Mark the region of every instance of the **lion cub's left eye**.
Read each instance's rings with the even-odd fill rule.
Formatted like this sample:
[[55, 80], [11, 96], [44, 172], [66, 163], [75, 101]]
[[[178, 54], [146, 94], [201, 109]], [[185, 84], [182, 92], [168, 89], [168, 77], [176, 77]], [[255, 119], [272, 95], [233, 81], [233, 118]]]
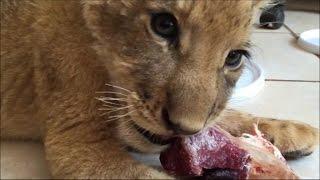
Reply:
[[173, 39], [177, 37], [178, 35], [178, 27], [176, 18], [171, 14], [169, 13], [156, 13], [158, 14], [153, 14], [151, 21], [151, 26], [153, 31], [158, 35], [164, 38], [169, 39]]
[[236, 69], [240, 68], [243, 62], [243, 56], [247, 57], [248, 59], [250, 56], [250, 55], [248, 51], [244, 50], [234, 50], [230, 51], [225, 61], [225, 67], [232, 70], [236, 70]]

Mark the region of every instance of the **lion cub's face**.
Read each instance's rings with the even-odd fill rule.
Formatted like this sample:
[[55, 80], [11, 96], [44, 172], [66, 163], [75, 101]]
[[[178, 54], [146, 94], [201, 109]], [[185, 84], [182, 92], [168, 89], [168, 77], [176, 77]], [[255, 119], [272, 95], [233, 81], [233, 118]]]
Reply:
[[84, 4], [84, 16], [88, 26], [97, 41], [94, 47], [99, 55], [102, 62], [110, 74], [110, 84], [115, 85], [108, 90], [115, 92], [105, 95], [116, 99], [104, 98], [106, 109], [111, 110], [109, 117], [110, 121], [115, 120], [119, 123], [119, 135], [126, 144], [138, 150], [146, 152], [158, 151], [168, 143], [168, 138], [178, 134], [188, 135], [198, 132], [212, 121], [224, 107], [230, 93], [240, 75], [244, 57], [247, 53], [245, 49], [248, 44], [248, 32], [250, 28], [252, 14], [256, 5], [252, 1], [246, 0], [199, 0], [195, 1], [189, 0], [172, 1], [110, 0], [86, 0]]

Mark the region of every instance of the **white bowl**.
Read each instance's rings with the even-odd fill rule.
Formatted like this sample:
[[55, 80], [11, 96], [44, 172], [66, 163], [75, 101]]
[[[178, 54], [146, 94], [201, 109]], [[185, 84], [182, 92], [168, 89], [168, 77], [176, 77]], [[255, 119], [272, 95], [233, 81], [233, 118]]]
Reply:
[[319, 33], [320, 35], [320, 30], [318, 29], [314, 29], [312, 30], [306, 31], [301, 34], [298, 40], [298, 45], [309, 52], [319, 55], [320, 55], [320, 50], [319, 46], [320, 42]]
[[238, 103], [256, 96], [264, 86], [265, 83], [263, 70], [261, 68], [258, 64], [253, 61], [246, 61], [245, 67], [243, 73], [237, 83], [230, 100], [229, 99], [229, 103], [234, 104]]

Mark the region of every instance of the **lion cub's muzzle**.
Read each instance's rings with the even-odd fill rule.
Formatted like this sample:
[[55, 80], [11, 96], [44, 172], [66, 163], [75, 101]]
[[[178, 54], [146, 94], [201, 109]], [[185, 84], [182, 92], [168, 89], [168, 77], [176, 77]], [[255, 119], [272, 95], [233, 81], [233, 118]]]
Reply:
[[167, 125], [169, 129], [173, 130], [176, 135], [190, 135], [195, 134], [201, 130], [202, 128], [203, 127], [197, 128], [191, 128], [184, 126], [180, 124], [175, 123], [170, 119], [169, 114], [169, 110], [168, 112], [167, 108], [163, 108], [162, 111], [162, 118], [164, 122], [166, 122]]
[[166, 145], [170, 143], [172, 138], [167, 136], [159, 135], [153, 133], [149, 131], [134, 123], [132, 124], [133, 126], [137, 131], [138, 132], [145, 138], [149, 141], [154, 144], [161, 145]]

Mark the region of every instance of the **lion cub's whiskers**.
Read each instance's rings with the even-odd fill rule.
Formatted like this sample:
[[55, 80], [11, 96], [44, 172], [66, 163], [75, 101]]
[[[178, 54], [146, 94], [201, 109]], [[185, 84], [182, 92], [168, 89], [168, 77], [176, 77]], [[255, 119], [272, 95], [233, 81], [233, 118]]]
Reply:
[[105, 104], [101, 105], [104, 107], [114, 108], [118, 108], [116, 107], [111, 105]]
[[120, 98], [106, 97], [98, 97], [105, 101], [118, 101], [127, 102], [127, 99], [125, 98]]
[[132, 113], [136, 111], [137, 110], [133, 110], [127, 113], [122, 115], [118, 115], [110, 116], [109, 119], [108, 118], [106, 122], [114, 121], [119, 119], [122, 118], [123, 118], [130, 115]]
[[[130, 99], [133, 98], [136, 100], [140, 100], [140, 99], [136, 94], [135, 92], [119, 86], [107, 83], [104, 85], [114, 88], [114, 90], [119, 90], [117, 91], [99, 91], [95, 92], [98, 94], [107, 95], [105, 96], [98, 97], [94, 98], [104, 103], [101, 105], [104, 107], [97, 110], [102, 111], [107, 111], [99, 115], [102, 116], [109, 115], [107, 120], [104, 122], [109, 122], [117, 120], [122, 119], [125, 121], [131, 121], [131, 119], [126, 118], [125, 120], [124, 118], [129, 116], [129, 115], [138, 110], [133, 110], [129, 112], [124, 113], [126, 114], [110, 115], [113, 113], [117, 114], [118, 113], [122, 111], [120, 110], [126, 111], [130, 110], [129, 108], [135, 106], [133, 105], [129, 105]], [[114, 97], [111, 95], [117, 95], [120, 97]]]
[[114, 105], [114, 107], [117, 107], [121, 106], [119, 107], [123, 106], [123, 104], [117, 103], [113, 101], [128, 102], [126, 100], [122, 99], [121, 101], [119, 100], [109, 100], [104, 97], [96, 97], [96, 99], [106, 104], [110, 105]]
[[109, 113], [111, 113], [120, 111], [126, 109], [130, 109], [128, 108], [132, 107], [132, 105], [128, 106], [119, 108], [100, 108], [97, 110], [103, 111], [107, 111], [101, 115], [111, 114]]
[[116, 110], [126, 109], [131, 107], [134, 105], [131, 105], [127, 106], [118, 108], [116, 107], [117, 108], [112, 107], [108, 108], [100, 108], [97, 110], [104, 111], [113, 110], [118, 109]]
[[102, 94], [112, 94], [121, 95], [127, 97], [129, 96], [127, 95], [119, 92], [109, 91], [98, 91], [95, 93]]
[[115, 118], [119, 118], [124, 117], [136, 111], [137, 110], [133, 110], [126, 113], [127, 114], [119, 115], [114, 115], [109, 117], [110, 119]]
[[106, 83], [105, 85], [111, 87], [122, 90], [129, 93], [131, 93], [133, 92], [125, 88], [119, 86]]

